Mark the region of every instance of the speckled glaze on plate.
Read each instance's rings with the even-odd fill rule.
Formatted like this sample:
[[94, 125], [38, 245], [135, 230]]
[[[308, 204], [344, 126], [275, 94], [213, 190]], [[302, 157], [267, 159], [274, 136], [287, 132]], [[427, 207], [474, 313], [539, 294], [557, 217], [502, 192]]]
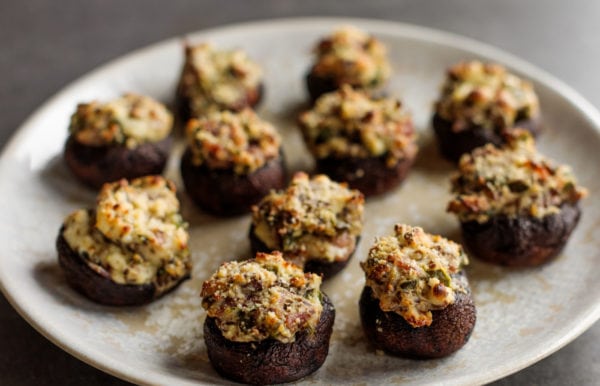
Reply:
[[[596, 271], [600, 246], [600, 180], [596, 177], [600, 159], [600, 115], [590, 104], [566, 85], [521, 60], [478, 42], [440, 32], [402, 24], [369, 20], [309, 18], [250, 23], [199, 32], [188, 36], [191, 41], [210, 40], [222, 47], [242, 47], [266, 69], [266, 97], [258, 113], [276, 124], [283, 135], [290, 167], [296, 171], [312, 165], [295, 124], [295, 117], [307, 99], [302, 78], [310, 62], [310, 49], [318, 38], [341, 24], [354, 24], [380, 37], [389, 48], [395, 74], [388, 88], [390, 94], [400, 97], [415, 117], [421, 151], [413, 170], [402, 187], [367, 203], [366, 224], [358, 250], [347, 269], [323, 286], [338, 310], [329, 355], [321, 370], [303, 380], [307, 383], [329, 383], [478, 384], [498, 379], [542, 359], [576, 337], [600, 317], [600, 285]], [[514, 270], [491, 266], [473, 259], [468, 271], [478, 309], [478, 321], [470, 341], [458, 353], [441, 360], [415, 361], [378, 355], [365, 339], [359, 323], [357, 303], [364, 281], [359, 265], [375, 236], [391, 233], [394, 222], [423, 226], [426, 230], [460, 240], [457, 220], [445, 212], [452, 166], [439, 157], [429, 126], [432, 105], [447, 66], [461, 59], [480, 58], [500, 62], [533, 81], [541, 100], [546, 127], [538, 142], [541, 150], [555, 159], [572, 165], [581, 183], [590, 189], [591, 197], [583, 202], [583, 218], [562, 255], [552, 263], [537, 269]], [[111, 308], [93, 304], [68, 287], [57, 263], [54, 241], [63, 218], [75, 209], [92, 205], [96, 194], [76, 183], [64, 166], [61, 155], [69, 118], [78, 101], [112, 98], [128, 90], [146, 94], [167, 102], [172, 101], [182, 59], [182, 40], [177, 38], [140, 50], [108, 64], [73, 83], [47, 102], [24, 124], [6, 148], [0, 161], [0, 188], [4, 204], [0, 206], [1, 284], [4, 294], [21, 315], [50, 340], [82, 360], [119, 377], [141, 384], [204, 384], [226, 383], [210, 366], [201, 334], [204, 315], [198, 295], [202, 281], [223, 261], [248, 255], [249, 216], [221, 220], [202, 213], [182, 194], [184, 216], [190, 222], [193, 277], [173, 293], [152, 304], [134, 308]], [[182, 186], [177, 170], [181, 144], [171, 158], [167, 174]]]

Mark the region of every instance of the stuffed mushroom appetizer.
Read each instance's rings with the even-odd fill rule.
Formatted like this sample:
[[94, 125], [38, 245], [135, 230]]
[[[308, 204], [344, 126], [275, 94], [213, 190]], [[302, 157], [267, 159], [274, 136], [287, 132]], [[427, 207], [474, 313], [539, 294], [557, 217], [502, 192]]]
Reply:
[[283, 259], [280, 251], [269, 254], [259, 252], [253, 260], [224, 263], [202, 286], [202, 305], [208, 314], [204, 324], [204, 337], [210, 361], [219, 374], [234, 381], [252, 384], [269, 384], [295, 381], [316, 371], [326, 359], [335, 316], [335, 309], [326, 295], [320, 290], [321, 278], [315, 274], [303, 272], [301, 268]]
[[366, 276], [366, 283], [359, 302], [359, 310], [363, 329], [369, 341], [378, 349], [392, 355], [423, 359], [444, 357], [458, 350], [468, 341], [476, 321], [476, 312], [466, 275], [462, 269], [469, 262], [460, 245], [437, 235], [427, 234], [422, 228], [396, 224], [394, 236], [378, 237], [361, 266]]
[[315, 48], [315, 60], [306, 77], [306, 83], [310, 97], [313, 102], [322, 94], [333, 91], [346, 84], [354, 88], [372, 91], [379, 89], [384, 86], [391, 74], [391, 69], [387, 55], [386, 47], [377, 39], [363, 31], [352, 26], [345, 26], [334, 31], [332, 35], [325, 38], [318, 43]]
[[327, 279], [345, 267], [356, 249], [362, 229], [363, 223], [364, 197], [358, 190], [348, 189], [345, 184], [341, 184], [331, 181], [326, 175], [318, 175], [311, 178], [306, 173], [296, 173], [286, 190], [273, 191], [252, 208], [252, 222], [249, 235], [253, 252], [278, 250], [282, 252], [285, 258], [302, 267], [305, 271], [321, 274]]
[[190, 120], [185, 128], [189, 145], [181, 160], [181, 172], [186, 191], [199, 206], [208, 212], [219, 215], [235, 215], [249, 212], [251, 207], [271, 190], [283, 188], [286, 182], [286, 172], [280, 137], [276, 129], [269, 123], [261, 119], [249, 108], [237, 113], [227, 111], [211, 113], [203, 118]]
[[185, 46], [185, 61], [177, 90], [176, 100], [177, 100], [179, 119], [184, 123], [191, 118], [201, 117], [209, 112], [226, 110], [233, 111], [239, 111], [245, 108], [253, 108], [260, 102], [263, 92], [263, 78], [262, 69], [242, 50], [220, 50], [207, 43]]
[[512, 266], [535, 266], [545, 263], [560, 253], [580, 218], [579, 200], [588, 194], [586, 189], [579, 187], [569, 167], [562, 165], [557, 165], [536, 151], [534, 139], [527, 131], [518, 129], [505, 133], [503, 147], [488, 144], [462, 156], [458, 165], [459, 171], [452, 177], [452, 189], [455, 196], [448, 204], [448, 211], [457, 215], [460, 221], [465, 244], [474, 256], [496, 264]]
[[459, 63], [448, 69], [441, 95], [435, 106], [435, 113], [433, 119], [433, 127], [437, 137], [440, 150], [444, 157], [456, 163], [461, 155], [487, 143], [491, 143], [500, 146], [503, 142], [502, 132], [517, 126], [529, 130], [534, 136], [541, 130], [541, 123], [538, 98], [531, 84], [510, 73], [501, 65], [476, 61]]
[[70, 285], [85, 296], [99, 303], [110, 305], [137, 305], [149, 302], [172, 290], [190, 275], [191, 265], [188, 248], [188, 235], [186, 225], [179, 213], [179, 204], [173, 183], [159, 176], [147, 176], [130, 181], [124, 179], [104, 185], [97, 198], [97, 206], [93, 209], [81, 209], [74, 212], [65, 219], [56, 242], [59, 262]]
[[64, 158], [68, 167], [79, 180], [91, 187], [98, 188], [104, 183], [115, 181], [121, 178], [129, 179], [162, 172], [168, 159], [171, 143], [170, 135], [173, 125], [173, 117], [166, 107], [150, 97], [128, 93], [117, 99], [104, 103], [95, 101], [78, 105], [70, 120], [69, 135], [65, 145]]
[[312, 108], [299, 116], [299, 123], [307, 146], [316, 159], [317, 171], [326, 174], [336, 181], [344, 181], [367, 196], [384, 193], [399, 185], [405, 178], [412, 165], [418, 150], [416, 143], [416, 135], [410, 115], [403, 109], [400, 101], [390, 98], [374, 99], [363, 91], [355, 90], [346, 85], [337, 91], [321, 95]]

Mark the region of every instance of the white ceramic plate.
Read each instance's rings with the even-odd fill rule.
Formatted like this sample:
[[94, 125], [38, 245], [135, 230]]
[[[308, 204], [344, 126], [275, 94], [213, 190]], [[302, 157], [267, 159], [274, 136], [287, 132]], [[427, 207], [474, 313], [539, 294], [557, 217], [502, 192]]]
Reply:
[[[321, 369], [305, 381], [330, 383], [399, 382], [406, 384], [478, 384], [500, 378], [542, 359], [579, 335], [600, 316], [600, 285], [597, 269], [600, 246], [600, 182], [595, 171], [600, 162], [600, 116], [592, 106], [571, 89], [549, 75], [520, 60], [481, 43], [424, 28], [380, 21], [337, 19], [298, 19], [245, 24], [200, 32], [189, 36], [192, 41], [210, 40], [222, 47], [243, 47], [266, 68], [266, 96], [259, 112], [280, 127], [292, 169], [311, 166], [294, 124], [295, 115], [305, 99], [303, 76], [310, 62], [310, 50], [317, 39], [338, 25], [352, 23], [373, 33], [388, 45], [395, 72], [389, 91], [402, 99], [412, 112], [421, 135], [421, 153], [413, 171], [402, 188], [367, 203], [365, 231], [356, 256], [345, 271], [324, 285], [338, 310], [329, 356]], [[471, 58], [481, 58], [503, 63], [535, 83], [547, 126], [540, 138], [539, 149], [557, 159], [572, 165], [582, 184], [589, 188], [592, 197], [583, 202], [583, 218], [561, 257], [540, 269], [509, 270], [473, 261], [469, 271], [479, 316], [472, 338], [462, 350], [443, 360], [414, 361], [377, 355], [364, 339], [358, 318], [357, 301], [364, 280], [358, 265], [376, 235], [391, 234], [393, 224], [400, 221], [424, 227], [430, 231], [458, 239], [458, 223], [444, 211], [452, 166], [439, 158], [430, 134], [431, 107], [446, 67], [457, 61]], [[0, 206], [1, 283], [4, 294], [23, 317], [50, 340], [82, 360], [119, 377], [141, 384], [225, 383], [210, 367], [202, 337], [203, 313], [198, 295], [202, 281], [223, 261], [247, 254], [249, 216], [224, 220], [205, 216], [183, 197], [183, 211], [191, 226], [194, 275], [174, 293], [146, 307], [117, 309], [95, 305], [68, 288], [57, 264], [54, 242], [63, 217], [77, 208], [91, 206], [95, 195], [72, 180], [60, 159], [69, 117], [79, 101], [113, 98], [128, 90], [146, 94], [171, 102], [182, 59], [182, 39], [173, 39], [133, 53], [104, 66], [67, 87], [38, 110], [20, 129], [3, 153], [0, 163], [0, 188], [4, 204]], [[179, 183], [176, 152], [167, 173]]]

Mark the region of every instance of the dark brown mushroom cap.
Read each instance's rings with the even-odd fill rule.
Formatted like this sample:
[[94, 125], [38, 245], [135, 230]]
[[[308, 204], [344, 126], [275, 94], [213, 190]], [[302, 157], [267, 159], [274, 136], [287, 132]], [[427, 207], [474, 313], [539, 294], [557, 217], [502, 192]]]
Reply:
[[223, 216], [232, 216], [249, 212], [252, 205], [257, 204], [271, 189], [281, 189], [285, 187], [287, 176], [283, 152], [276, 158], [269, 161], [260, 168], [249, 174], [239, 175], [230, 169], [211, 169], [204, 165], [197, 166], [192, 163], [192, 151], [188, 148], [183, 154], [180, 167], [183, 181], [187, 193], [198, 206], [210, 213]]
[[339, 86], [335, 79], [331, 77], [322, 77], [315, 75], [311, 69], [306, 75], [305, 80], [311, 103], [313, 103], [323, 94], [337, 90]]
[[427, 359], [447, 356], [461, 348], [468, 340], [475, 325], [476, 317], [476, 310], [470, 293], [456, 292], [456, 301], [444, 309], [432, 311], [432, 322], [430, 326], [416, 328], [411, 326], [403, 317], [394, 312], [383, 312], [379, 306], [379, 301], [372, 296], [372, 291], [370, 287], [365, 286], [361, 295], [359, 303], [359, 309], [363, 329], [368, 340], [372, 345], [392, 355], [416, 359]]
[[77, 178], [88, 186], [96, 189], [101, 187], [104, 183], [118, 180], [122, 178], [130, 179], [148, 175], [161, 174], [166, 164], [172, 143], [172, 139], [170, 136], [158, 142], [147, 142], [130, 149], [125, 146], [113, 144], [101, 146], [92, 146], [80, 143], [70, 135], [66, 142], [64, 152], [64, 158], [68, 167]]
[[82, 294], [96, 302], [107, 305], [119, 306], [140, 305], [150, 302], [174, 289], [185, 280], [189, 278], [189, 273], [177, 280], [162, 283], [158, 286], [153, 283], [140, 285], [120, 284], [113, 281], [110, 276], [109, 272], [80, 255], [70, 247], [63, 235], [64, 227], [61, 227], [56, 241], [59, 263], [65, 274], [66, 279], [69, 285]]
[[539, 218], [521, 215], [514, 217], [503, 215], [492, 216], [487, 222], [483, 223], [472, 221], [461, 223], [463, 239], [468, 250], [476, 257], [495, 264], [520, 267], [537, 266], [549, 261], [561, 252], [578, 222], [581, 214], [578, 204], [566, 203], [560, 207], [560, 212]]
[[[341, 87], [334, 78], [328, 77], [321, 77], [317, 76], [311, 71], [306, 74], [305, 79], [306, 84], [310, 99], [310, 105], [314, 104], [317, 99], [322, 95], [336, 90]], [[375, 98], [380, 98], [387, 97], [388, 93], [384, 87], [383, 89], [377, 89], [369, 90], [370, 94]], [[349, 85], [356, 89], [363, 89], [356, 85]]]
[[391, 167], [388, 166], [386, 156], [379, 157], [357, 158], [342, 158], [344, 159], [330, 157], [317, 160], [317, 171], [327, 175], [333, 180], [339, 182], [347, 182], [350, 188], [357, 189], [367, 197], [382, 194], [387, 192], [401, 184], [408, 174], [414, 161], [415, 157], [405, 158], [399, 161]]
[[322, 302], [323, 310], [319, 322], [313, 331], [304, 330], [296, 334], [296, 340], [291, 343], [283, 343], [273, 339], [268, 339], [258, 342], [236, 342], [225, 339], [217, 326], [214, 318], [207, 317], [204, 324], [204, 337], [211, 363], [217, 372], [226, 378], [239, 382], [250, 384], [271, 384], [295, 381], [308, 375], [319, 369], [326, 359], [329, 348], [329, 343], [335, 317], [335, 309], [327, 296], [323, 294]]
[[[458, 162], [462, 154], [467, 153], [478, 147], [490, 143], [500, 147], [504, 142], [501, 132], [493, 130], [488, 130], [477, 127], [470, 128], [459, 132], [452, 131], [452, 122], [445, 119], [435, 114], [432, 121], [433, 128], [437, 137], [437, 140], [440, 151], [445, 158], [453, 162]], [[537, 136], [541, 132], [542, 124], [539, 116], [532, 119], [520, 120], [514, 123], [514, 127], [519, 127], [528, 130], [533, 136]]]

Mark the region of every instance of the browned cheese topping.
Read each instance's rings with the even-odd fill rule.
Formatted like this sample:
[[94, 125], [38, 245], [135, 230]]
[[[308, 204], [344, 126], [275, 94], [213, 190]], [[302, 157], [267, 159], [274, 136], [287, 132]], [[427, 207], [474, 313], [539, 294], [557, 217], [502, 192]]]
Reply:
[[459, 63], [449, 69], [447, 73], [447, 77], [442, 89], [442, 95], [436, 106], [436, 112], [442, 118], [452, 123], [452, 129], [456, 132], [467, 130], [475, 126], [487, 129], [500, 130], [513, 127], [519, 121], [535, 118], [539, 113], [539, 104], [538, 99], [531, 84], [508, 72], [503, 66], [496, 64], [487, 64], [477, 61]]
[[575, 203], [588, 194], [586, 189], [577, 186], [576, 181], [569, 167], [564, 165], [557, 165], [536, 151], [534, 139], [526, 130], [517, 129], [505, 134], [506, 144], [501, 148], [488, 144], [462, 156], [458, 165], [459, 171], [452, 178], [452, 189], [456, 196], [448, 205], [448, 211], [456, 213], [462, 222], [475, 221], [482, 223], [497, 215], [505, 215], [510, 217], [523, 216], [542, 217], [559, 212], [563, 203]]
[[253, 207], [253, 223], [255, 236], [271, 249], [281, 250], [286, 258], [301, 266], [308, 260], [318, 259], [330, 262], [346, 260], [355, 248], [357, 236], [361, 234], [363, 223], [364, 197], [358, 190], [348, 189], [345, 184], [341, 184], [331, 181], [326, 175], [318, 175], [310, 179], [306, 173], [297, 173], [286, 190], [270, 192], [258, 205]]
[[392, 167], [399, 161], [406, 158], [411, 158], [417, 153], [416, 136], [410, 115], [402, 109], [401, 103], [397, 100], [389, 98], [373, 99], [362, 91], [357, 91], [346, 85], [339, 90], [331, 93], [325, 94], [318, 99], [312, 109], [301, 114], [299, 120], [305, 140], [311, 151], [318, 159], [331, 157], [336, 158], [348, 158], [386, 157], [388, 165]]
[[215, 318], [216, 324], [226, 339], [238, 342], [255, 342], [270, 338], [286, 343], [294, 342], [297, 333], [306, 329], [314, 330], [319, 322], [323, 308], [321, 300], [321, 277], [315, 274], [305, 273], [297, 266], [284, 260], [280, 252], [276, 251], [271, 254], [258, 253], [255, 259], [238, 262], [228, 262], [221, 265], [215, 274], [202, 284], [202, 304], [209, 317]]
[[239, 174], [248, 174], [260, 168], [273, 159], [279, 156], [281, 144], [281, 139], [276, 129], [269, 123], [260, 119], [251, 109], [245, 109], [238, 113], [226, 111], [220, 112], [213, 112], [202, 118], [189, 120], [186, 130], [189, 145], [193, 155], [192, 162], [196, 165], [206, 164], [209, 168], [218, 169], [232, 169]]
[[139, 285], [153, 282], [159, 285], [172, 279], [181, 278], [189, 272], [191, 266], [189, 255], [187, 226], [179, 213], [179, 202], [175, 194], [175, 187], [173, 183], [159, 176], [148, 176], [133, 180], [129, 183], [125, 179], [104, 185], [98, 196], [95, 210], [78, 210], [67, 217], [64, 223], [63, 236], [73, 250], [91, 262], [105, 269], [111, 276], [112, 280], [119, 284], [132, 284]]
[[366, 277], [366, 286], [370, 287], [374, 297], [378, 299], [381, 310], [385, 312], [394, 312], [400, 315], [413, 327], [429, 326], [432, 322], [432, 311], [444, 309], [455, 302], [456, 292], [466, 292], [466, 281], [460, 276], [452, 276], [459, 273], [461, 267], [468, 264], [468, 258], [459, 244], [437, 235], [425, 233], [423, 229], [398, 223], [395, 227], [395, 235], [377, 238], [370, 250], [366, 261], [360, 263]]
[[193, 46], [186, 46], [186, 55], [184, 67], [179, 87], [181, 92], [189, 99], [191, 116], [199, 117], [211, 111], [228, 110], [239, 110], [247, 106], [248, 95], [257, 93], [262, 81], [262, 71], [259, 65], [250, 59], [243, 50], [217, 50], [210, 44], [201, 44]]
[[321, 78], [328, 78], [334, 80], [338, 86], [349, 84], [355, 87], [370, 89], [376, 88], [382, 85], [389, 79], [391, 71], [386, 48], [379, 40], [352, 26], [345, 26], [334, 31], [332, 35], [319, 42], [315, 48], [316, 59], [311, 73]]
[[91, 146], [99, 146], [115, 144], [124, 145], [129, 148], [133, 148], [142, 143], [151, 142], [157, 142], [165, 138], [170, 134], [173, 123], [172, 115], [164, 105], [149, 97], [128, 93], [119, 98], [106, 103], [102, 103], [95, 101], [78, 105], [76, 111], [71, 118], [69, 132], [79, 143]]

